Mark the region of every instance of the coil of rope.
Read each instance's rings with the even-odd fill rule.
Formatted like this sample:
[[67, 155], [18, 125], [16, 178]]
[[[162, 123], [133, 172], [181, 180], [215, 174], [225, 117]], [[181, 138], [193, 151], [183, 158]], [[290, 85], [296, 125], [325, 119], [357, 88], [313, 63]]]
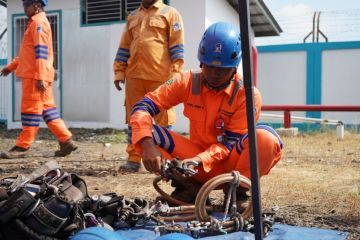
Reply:
[[[219, 175], [211, 179], [204, 184], [198, 193], [195, 202], [195, 214], [198, 221], [202, 221], [206, 222], [211, 220], [211, 218], [207, 212], [206, 207], [205, 209], [206, 204], [206, 200], [211, 192], [221, 185], [228, 183], [232, 183], [237, 178], [236, 173], [228, 173]], [[251, 181], [247, 178], [241, 175], [237, 172], [239, 179], [239, 186], [249, 189], [251, 188]], [[252, 215], [252, 203], [241, 213], [241, 215], [245, 220], [250, 218]], [[228, 194], [232, 194], [230, 190]]]
[[[163, 198], [167, 202], [181, 207], [178, 212], [179, 216], [159, 216], [164, 221], [188, 221], [195, 220], [206, 222], [212, 220], [207, 212], [216, 210], [211, 206], [206, 206], [207, 199], [212, 191], [224, 184], [229, 183], [230, 189], [228, 192], [228, 197], [226, 203], [225, 216], [227, 215], [231, 194], [234, 202], [235, 202], [236, 198], [235, 192], [237, 187], [241, 187], [249, 189], [251, 188], [251, 181], [247, 178], [241, 175], [236, 171], [231, 172], [233, 173], [222, 174], [215, 177], [206, 182], [200, 189], [195, 200], [195, 204], [184, 202], [174, 198], [161, 189], [158, 184], [163, 179], [169, 180], [171, 168], [177, 168], [179, 171], [179, 160], [175, 159], [177, 161], [175, 162], [168, 160], [165, 163], [165, 167], [162, 174], [154, 179], [153, 184], [155, 189]], [[249, 219], [252, 215], [252, 203], [250, 203], [248, 207], [241, 213], [241, 217], [245, 220]], [[232, 204], [232, 211], [231, 213], [234, 217], [236, 210], [236, 205]], [[195, 214], [185, 216], [181, 216], [181, 214], [190, 214], [195, 212]], [[231, 224], [237, 225], [235, 219]], [[233, 211], [235, 206], [235, 212]], [[192, 175], [196, 173], [195, 171]]]

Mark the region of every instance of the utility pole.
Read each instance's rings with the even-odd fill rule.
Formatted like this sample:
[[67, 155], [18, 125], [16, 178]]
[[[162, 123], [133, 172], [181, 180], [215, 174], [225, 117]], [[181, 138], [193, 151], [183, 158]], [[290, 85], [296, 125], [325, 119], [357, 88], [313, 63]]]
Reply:
[[261, 205], [259, 176], [258, 161], [255, 118], [254, 109], [254, 92], [252, 58], [252, 51], [250, 37], [250, 32], [251, 28], [250, 23], [250, 9], [249, 0], [238, 0], [238, 6], [240, 26], [242, 61], [244, 77], [244, 83], [246, 99], [247, 124], [248, 128], [250, 160], [252, 200], [253, 204], [253, 213], [255, 225], [255, 240], [263, 240], [263, 229]]

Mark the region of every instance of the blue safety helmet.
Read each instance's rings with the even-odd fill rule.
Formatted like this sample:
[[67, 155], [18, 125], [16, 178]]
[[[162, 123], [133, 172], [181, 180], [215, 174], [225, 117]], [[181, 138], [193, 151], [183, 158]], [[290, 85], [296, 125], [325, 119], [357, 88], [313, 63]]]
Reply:
[[89, 227], [91, 228], [87, 228], [79, 232], [69, 239], [74, 240], [124, 240], [124, 238], [119, 234], [115, 232], [105, 228], [101, 227]]
[[[48, 0], [31, 0], [32, 2], [37, 3], [39, 2], [42, 3], [43, 6], [47, 6], [48, 4]], [[28, 1], [26, 0], [21, 0], [24, 2], [29, 2], [29, 0]]]
[[48, 4], [48, 0], [41, 0], [41, 1], [43, 5], [43, 6], [47, 6]]
[[217, 22], [208, 27], [203, 36], [198, 49], [198, 60], [203, 64], [211, 66], [228, 68], [233, 67], [237, 67], [241, 60], [241, 47], [240, 32], [236, 27], [231, 24], [224, 22]]

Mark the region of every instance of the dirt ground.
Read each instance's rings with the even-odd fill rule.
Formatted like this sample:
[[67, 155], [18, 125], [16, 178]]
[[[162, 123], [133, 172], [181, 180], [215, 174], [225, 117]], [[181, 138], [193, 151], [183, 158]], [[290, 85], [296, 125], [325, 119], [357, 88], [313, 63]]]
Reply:
[[[344, 140], [340, 141], [336, 140], [335, 132], [331, 131], [323, 133], [309, 134], [294, 137], [283, 137], [284, 145], [285, 146], [282, 159], [269, 175], [261, 178], [262, 206], [265, 212], [276, 207], [276, 221], [291, 225], [339, 230], [349, 232], [349, 240], [360, 240], [360, 134], [346, 132]], [[8, 160], [0, 159], [0, 177], [13, 176], [19, 173], [27, 173], [50, 159], [55, 159], [65, 171], [81, 174], [86, 181], [91, 195], [112, 192], [116, 192], [129, 198], [140, 197], [154, 200], [157, 194], [152, 185], [153, 175], [143, 169], [137, 174], [118, 174], [117, 169], [126, 160], [126, 133], [112, 129], [94, 130], [72, 129], [75, 139], [80, 149], [70, 156], [63, 158], [53, 158], [53, 151], [57, 149], [57, 142], [47, 130], [41, 130], [28, 158]], [[13, 146], [16, 137], [19, 132], [14, 130], [9, 131], [0, 126], [0, 151], [4, 151]]]

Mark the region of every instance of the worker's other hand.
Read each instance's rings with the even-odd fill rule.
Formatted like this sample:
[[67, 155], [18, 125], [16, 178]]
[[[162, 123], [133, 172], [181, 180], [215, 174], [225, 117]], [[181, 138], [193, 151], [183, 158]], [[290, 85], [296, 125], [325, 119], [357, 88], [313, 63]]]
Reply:
[[2, 70], [1, 68], [0, 75], [1, 76], [5, 76], [5, 77], [12, 72], [7, 68], [5, 66]]
[[115, 86], [118, 91], [121, 91], [122, 89], [121, 84], [124, 85], [125, 81], [126, 80], [115, 80], [114, 83]]
[[189, 158], [182, 160], [182, 164], [187, 166], [189, 168], [193, 170], [197, 167], [192, 163], [198, 163], [198, 166], [202, 164], [202, 161], [200, 157], [196, 156], [192, 158]]
[[44, 84], [44, 81], [40, 80], [37, 80], [36, 83], [36, 87], [38, 90], [38, 91], [42, 93], [46, 91], [46, 88]]
[[148, 172], [153, 172], [157, 174], [160, 174], [162, 164], [164, 159], [161, 153], [151, 137], [146, 137], [140, 140], [140, 144], [142, 149], [142, 158], [143, 164], [146, 170], [150, 171]]

